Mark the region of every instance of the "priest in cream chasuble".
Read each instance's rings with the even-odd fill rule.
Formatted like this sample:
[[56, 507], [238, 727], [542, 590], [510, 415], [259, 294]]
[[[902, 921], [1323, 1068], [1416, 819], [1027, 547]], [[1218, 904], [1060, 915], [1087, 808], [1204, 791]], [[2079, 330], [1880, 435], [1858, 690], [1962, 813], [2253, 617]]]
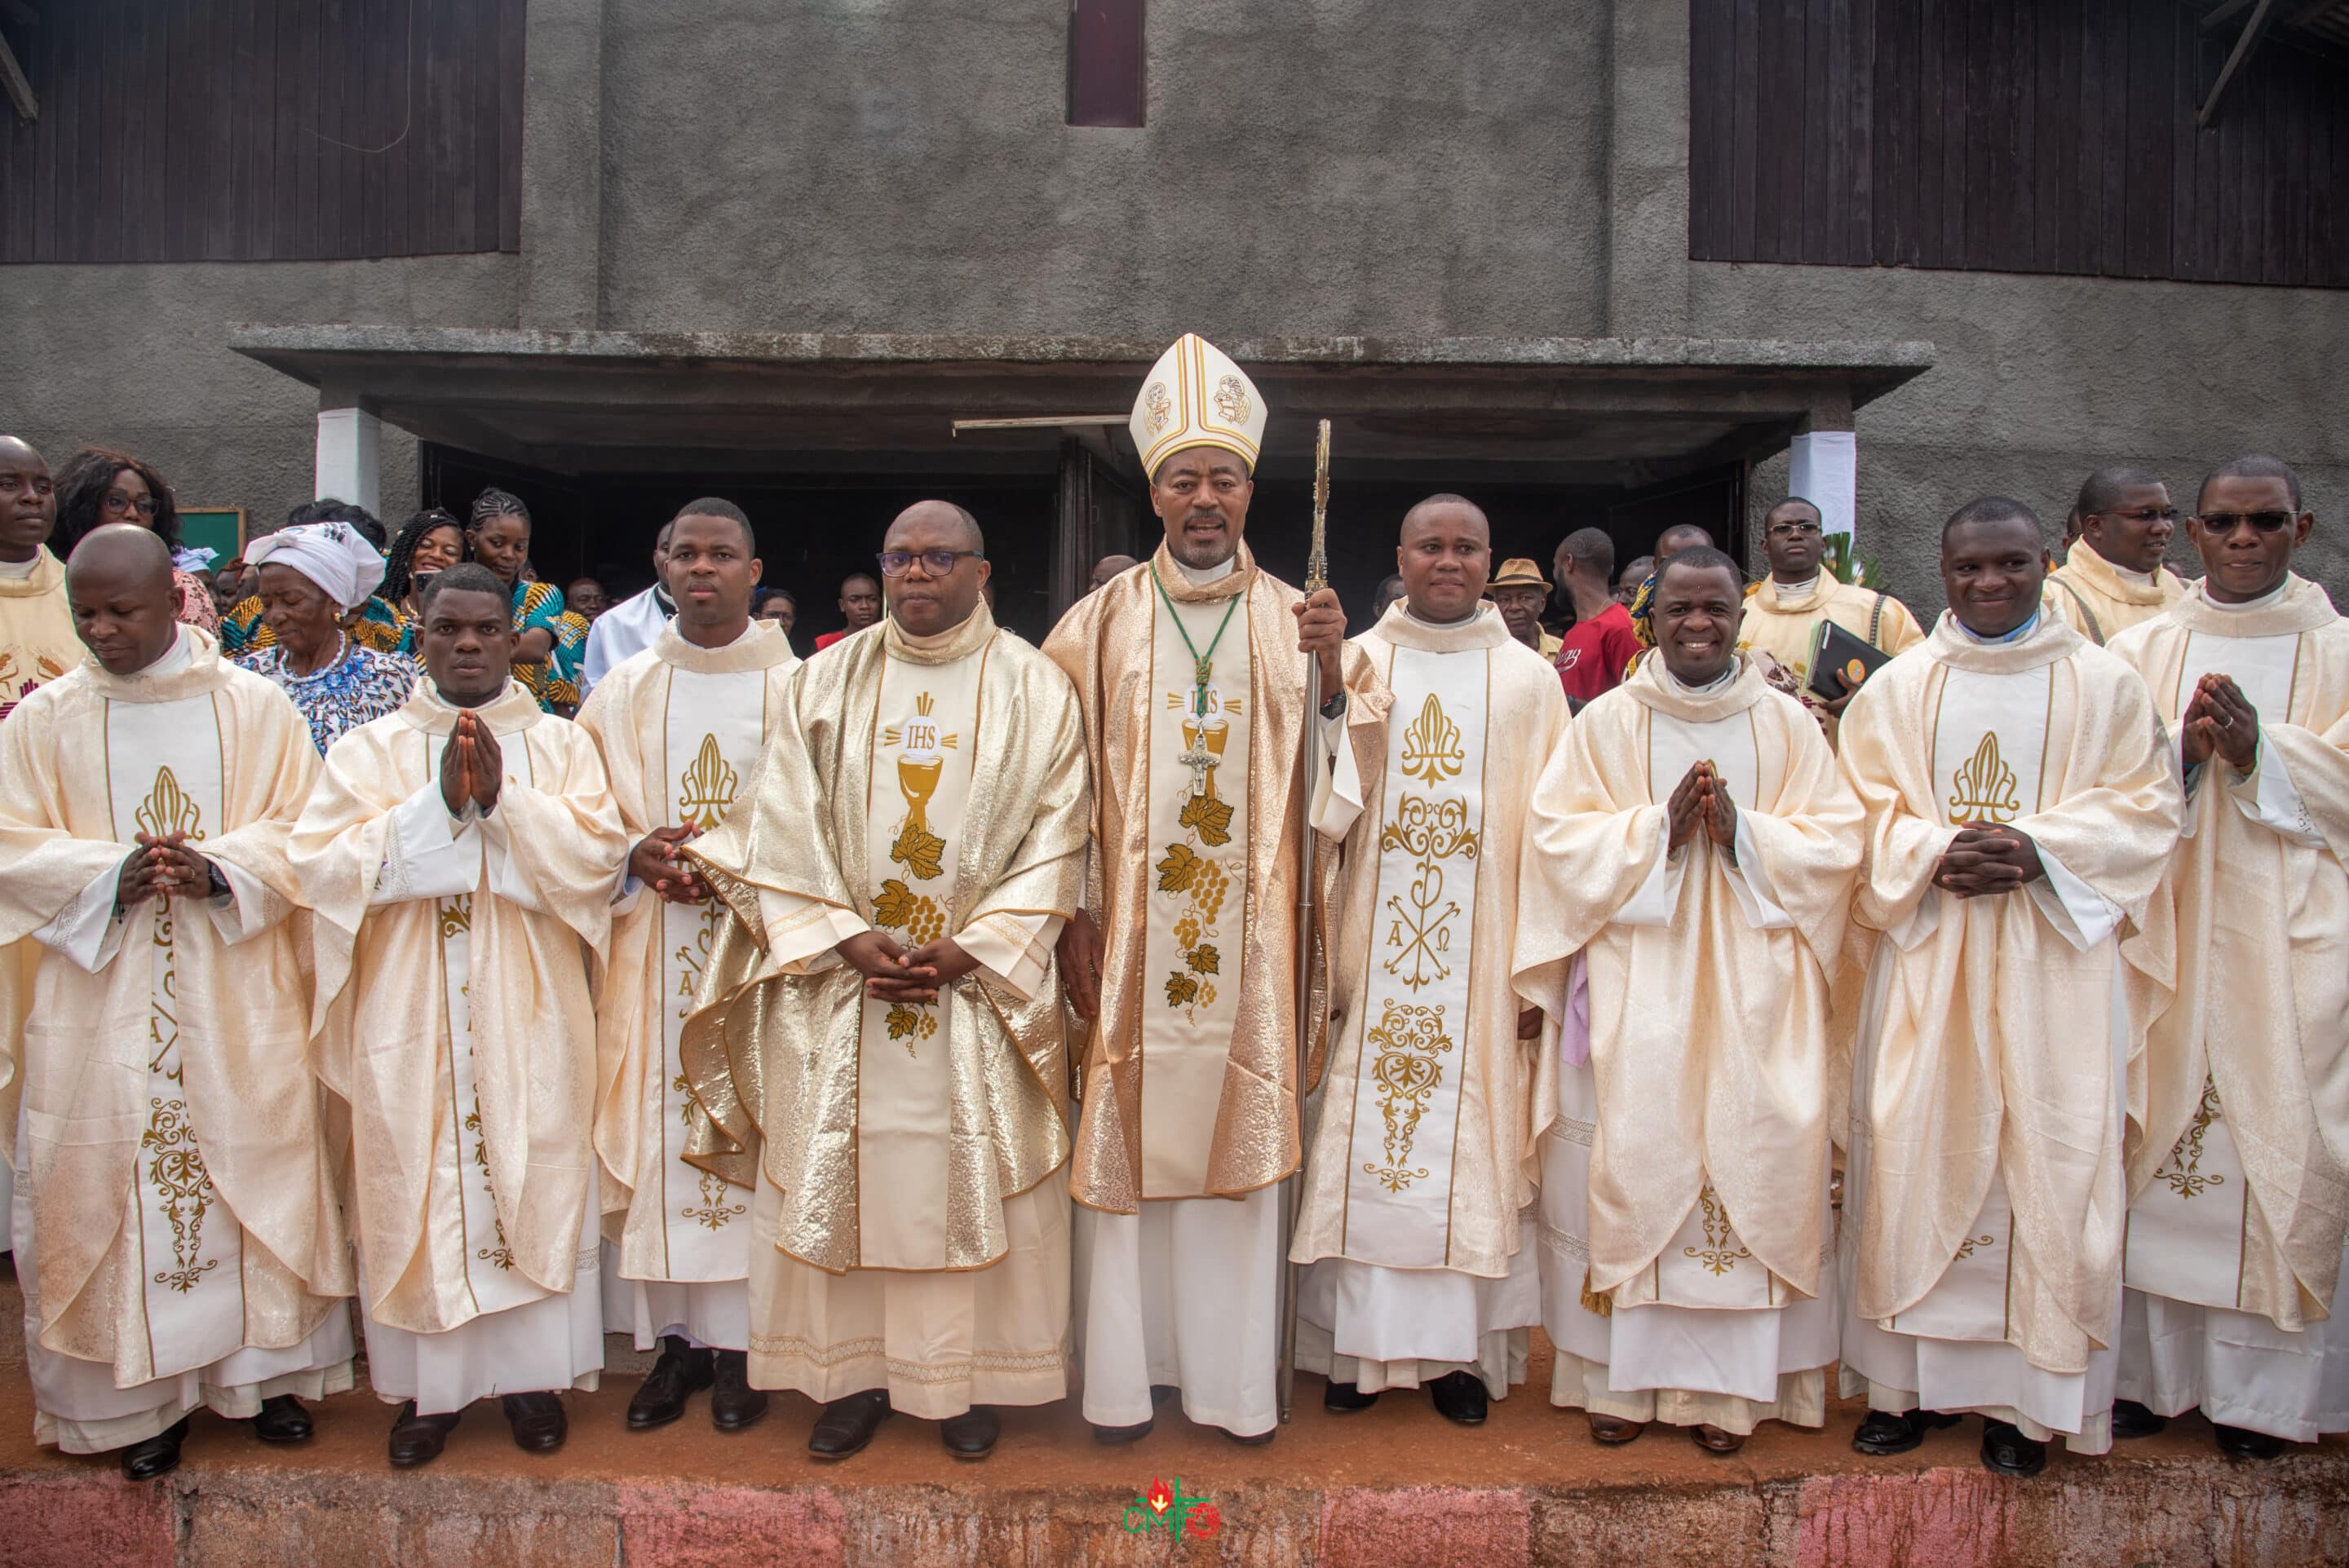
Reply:
[[1822, 520], [1816, 506], [1802, 497], [1790, 497], [1766, 514], [1763, 543], [1771, 572], [1765, 579], [1747, 588], [1738, 650], [1762, 655], [1763, 670], [1816, 716], [1833, 745], [1837, 721], [1859, 683], [1845, 672], [1843, 698], [1826, 701], [1809, 689], [1814, 644], [1823, 623], [1831, 623], [1868, 645], [1895, 655], [1922, 640], [1924, 634], [1905, 604], [1881, 591], [1843, 583], [1824, 566]]
[[0, 437], [0, 719], [5, 719], [16, 703], [40, 686], [61, 676], [83, 660], [66, 595], [62, 564], [45, 548], [55, 524], [55, 502], [51, 475], [39, 453], [16, 437]]
[[1579, 715], [1541, 782], [1527, 838], [1526, 908], [1554, 913], [1518, 922], [1516, 983], [1526, 996], [1566, 1019], [1557, 1120], [1544, 1142], [1540, 1245], [1546, 1329], [1555, 1349], [1552, 1403], [1584, 1409], [1599, 1441], [1630, 1441], [1649, 1420], [1689, 1427], [1700, 1446], [1732, 1452], [1762, 1419], [1820, 1426], [1837, 1335], [1829, 1202], [1829, 966], [1837, 961], [1861, 851], [1859, 807], [1813, 718], [1735, 649], [1741, 606], [1738, 573], [1729, 557], [1702, 546], [1678, 552], [1660, 569], [1652, 606], [1659, 654]]
[[561, 1443], [564, 1418], [553, 1390], [595, 1387], [603, 1362], [595, 1160], [591, 1143], [595, 1034], [586, 965], [608, 941], [611, 907], [629, 845], [592, 738], [569, 721], [547, 716], [511, 675], [511, 601], [487, 570], [466, 562], [429, 580], [419, 639], [427, 675], [404, 707], [337, 739], [295, 834], [294, 857], [316, 918], [316, 1048], [322, 1078], [350, 1107], [351, 1172], [371, 1385], [388, 1402], [406, 1401], [390, 1439], [395, 1464], [425, 1463], [471, 1401], [499, 1394], [521, 1446], [538, 1451]]
[[746, 1425], [765, 1410], [766, 1397], [748, 1386], [749, 1195], [684, 1159], [696, 1119], [706, 1118], [681, 1066], [680, 1038], [725, 911], [678, 853], [683, 844], [721, 824], [775, 733], [787, 680], [799, 661], [779, 629], [749, 614], [761, 568], [750, 523], [731, 503], [711, 497], [690, 504], [669, 526], [663, 574], [678, 610], [647, 649], [608, 671], [582, 707], [577, 722], [597, 742], [633, 849], [599, 994], [595, 1143], [603, 1171], [605, 1331], [633, 1333], [638, 1349], [661, 1348], [661, 1358], [632, 1400], [627, 1421], [636, 1430], [678, 1418], [690, 1391], [713, 1385], [711, 1417], [725, 1430]]
[[[1319, 724], [1317, 760], [1384, 713], [1366, 657], [1343, 645], [1343, 612], [1326, 588], [1312, 603], [1258, 567], [1242, 539], [1265, 417], [1261, 394], [1219, 350], [1187, 334], [1153, 366], [1134, 406], [1132, 427], [1166, 539], [1150, 561], [1123, 573], [1070, 609], [1043, 647], [1074, 682], [1084, 714], [1097, 810], [1087, 906], [1062, 938], [1062, 975], [1089, 1033], [1071, 1190], [1078, 1202], [1087, 1417], [1109, 1441], [1139, 1435], [1153, 1421], [1153, 1386], [1180, 1387], [1188, 1418], [1257, 1440], [1275, 1428], [1280, 1196], [1274, 1189], [1301, 1161], [1295, 1043], [1299, 839], [1311, 797], [1300, 748], [1308, 720]], [[1309, 653], [1321, 666], [1323, 714], [1303, 712]], [[1325, 954], [1315, 953], [1315, 985], [1326, 984]]]
[[2117, 1434], [2130, 1437], [2199, 1406], [2230, 1451], [2262, 1455], [2349, 1427], [2349, 1346], [2337, 1293], [2349, 1202], [2349, 631], [2321, 586], [2291, 572], [2294, 546], [2313, 527], [2288, 468], [2262, 458], [2224, 468], [2206, 483], [2191, 530], [2209, 572], [2167, 614], [2116, 638], [2111, 651], [2141, 673], [2181, 744], [2188, 791], [2187, 830], [2159, 900], [2177, 924], [2176, 995], [2152, 1025], [2131, 1081], [2143, 1130], [2131, 1150]]
[[1368, 727], [1379, 764], [1363, 779], [1350, 748], [1341, 752], [1315, 821], [1344, 846], [1333, 936], [1332, 1042], [1329, 1068], [1308, 1109], [1312, 1125], [1294, 1261], [1310, 1264], [1299, 1298], [1299, 1366], [1328, 1377], [1327, 1408], [1359, 1409], [1384, 1388], [1430, 1387], [1439, 1412], [1472, 1423], [1525, 1372], [1530, 1326], [1540, 1319], [1532, 1241], [1537, 1140], [1554, 1105], [1555, 1050], [1542, 1048], [1539, 1016], [1522, 1009], [1509, 984], [1510, 953], [1520, 914], [1519, 851], [1536, 781], [1568, 721], [1564, 693], [1549, 664], [1513, 637], [1497, 609], [1481, 600], [1492, 562], [1485, 516], [1467, 501], [1436, 496], [1405, 515], [1397, 555], [1407, 594], [1354, 643], [1392, 696], [1386, 722]]
[[1989, 497], [1962, 508], [1943, 530], [1942, 576], [1952, 608], [1925, 644], [1878, 672], [1845, 716], [1839, 762], [1866, 809], [1868, 851], [1854, 914], [1877, 938], [1866, 974], [1852, 1068], [1841, 1264], [1845, 1298], [1842, 1385], [1871, 1404], [1856, 1442], [1865, 1452], [1914, 1448], [1930, 1412], [1984, 1414], [1983, 1459], [1993, 1470], [2035, 1474], [2052, 1432], [2078, 1452], [2106, 1448], [2119, 1322], [2125, 1069], [2167, 985], [2170, 966], [2147, 913], [2183, 818], [2176, 758], [2139, 676], [2041, 610], [2044, 546], [2036, 519], [2019, 501]]
[[78, 1453], [122, 1449], [125, 1472], [144, 1480], [175, 1464], [187, 1413], [202, 1405], [279, 1439], [308, 1436], [309, 1419], [295, 1401], [351, 1387], [350, 1264], [305, 1048], [305, 985], [296, 959], [286, 839], [317, 768], [299, 714], [272, 684], [224, 663], [206, 634], [177, 624], [171, 557], [150, 530], [117, 524], [85, 539], [67, 579], [87, 615], [91, 657], [33, 694], [0, 728], [0, 938], [35, 954], [20, 1020], [0, 1042], [15, 1170], [14, 1236], [37, 1439]]
[[2048, 575], [2045, 604], [2092, 643], [2107, 646], [2122, 633], [2160, 615], [2185, 593], [2185, 583], [2163, 562], [2178, 520], [2166, 486], [2149, 470], [2116, 466], [2099, 469], [2083, 484], [2073, 515], [2079, 531], [2064, 563]]
[[686, 854], [722, 897], [725, 913], [683, 1041], [684, 1068], [711, 1125], [696, 1128], [692, 1162], [733, 1181], [731, 1202], [750, 1203], [750, 1377], [754, 1387], [795, 1389], [828, 1406], [810, 1441], [817, 1458], [846, 1458], [895, 1410], [942, 1421], [943, 1443], [958, 1458], [981, 1458], [996, 1441], [995, 1406], [1041, 1404], [1065, 1396], [1069, 1314], [1068, 1065], [1052, 945], [1081, 892], [1088, 799], [1080, 714], [1065, 676], [1036, 650], [997, 626], [981, 599], [983, 538], [967, 511], [925, 500], [895, 520], [879, 559], [887, 617], [802, 665], [791, 680], [755, 789]]

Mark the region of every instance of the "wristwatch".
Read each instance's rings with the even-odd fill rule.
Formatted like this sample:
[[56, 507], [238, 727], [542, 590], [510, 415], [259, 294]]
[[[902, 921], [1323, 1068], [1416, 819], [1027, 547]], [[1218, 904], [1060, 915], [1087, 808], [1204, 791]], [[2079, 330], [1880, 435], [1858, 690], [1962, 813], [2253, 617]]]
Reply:
[[208, 861], [207, 865], [209, 875], [208, 897], [215, 899], [232, 897], [233, 889], [218, 864]]

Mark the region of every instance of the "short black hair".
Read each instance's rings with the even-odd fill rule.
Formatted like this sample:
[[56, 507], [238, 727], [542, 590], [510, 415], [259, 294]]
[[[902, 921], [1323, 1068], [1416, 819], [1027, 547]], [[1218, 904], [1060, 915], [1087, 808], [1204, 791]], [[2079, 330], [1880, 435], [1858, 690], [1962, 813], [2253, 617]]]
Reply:
[[2297, 512], [2302, 506], [2302, 489], [2297, 474], [2289, 464], [2278, 458], [2266, 454], [2252, 453], [2242, 455], [2212, 469], [2204, 479], [2198, 491], [2197, 509], [2200, 509], [2202, 494], [2212, 480], [2222, 478], [2258, 478], [2279, 479], [2285, 483], [2291, 506]]
[[774, 600], [780, 599], [791, 603], [795, 613], [797, 607], [796, 596], [786, 588], [762, 585], [754, 592], [753, 602], [754, 614]]
[[1824, 512], [1818, 505], [1806, 497], [1795, 494], [1789, 494], [1765, 511], [1764, 518], [1789, 505], [1798, 505], [1808, 509], [1816, 519], [1824, 524]]
[[1611, 583], [1615, 568], [1615, 547], [1610, 535], [1601, 529], [1588, 526], [1567, 535], [1556, 552], [1568, 556], [1602, 579]]
[[291, 509], [287, 514], [286, 527], [336, 521], [347, 523], [366, 537], [379, 552], [387, 547], [387, 536], [383, 525], [364, 507], [330, 497], [302, 503]]
[[[1660, 548], [1665, 540], [1677, 536], [1685, 538], [1691, 536], [1702, 542], [1702, 547], [1710, 548], [1715, 544], [1710, 531], [1700, 525], [1690, 523], [1680, 523], [1666, 528], [1658, 534], [1657, 543]], [[1693, 548], [1698, 546], [1685, 546], [1682, 548]]]
[[2092, 514], [2103, 514], [2116, 503], [2121, 490], [2127, 487], [2161, 484], [2159, 477], [2148, 469], [2132, 465], [2114, 464], [2100, 467], [2090, 473], [2081, 485], [2075, 502], [2073, 516], [2075, 522]]
[[705, 497], [689, 502], [678, 511], [667, 526], [672, 532], [676, 522], [690, 516], [710, 517], [732, 521], [740, 529], [745, 547], [755, 555], [758, 546], [755, 531], [746, 514], [739, 506], [721, 498]]
[[450, 591], [483, 593], [494, 596], [506, 606], [508, 624], [512, 625], [512, 597], [504, 583], [487, 567], [477, 562], [462, 562], [428, 577], [419, 592], [419, 611], [428, 612], [430, 604], [440, 593]]
[[1958, 527], [1999, 522], [2019, 519], [2028, 523], [2044, 542], [2044, 528], [2039, 518], [2026, 503], [2011, 497], [1997, 495], [1984, 495], [1969, 501], [1956, 510], [1944, 523], [1940, 536], [1944, 547], [1950, 534]]
[[1654, 555], [1644, 554], [1634, 559], [1623, 569], [1624, 574], [1634, 575], [1642, 582], [1654, 574], [1657, 563]]
[[840, 591], [844, 594], [850, 584], [860, 581], [872, 583], [877, 591], [879, 587], [879, 580], [875, 573], [859, 571], [849, 574], [841, 581]]
[[1689, 547], [1674, 553], [1659, 566], [1657, 573], [1657, 597], [1661, 600], [1665, 577], [1673, 570], [1723, 570], [1727, 572], [1735, 590], [1742, 593], [1744, 584], [1744, 573], [1736, 562], [1724, 552], [1709, 545]]

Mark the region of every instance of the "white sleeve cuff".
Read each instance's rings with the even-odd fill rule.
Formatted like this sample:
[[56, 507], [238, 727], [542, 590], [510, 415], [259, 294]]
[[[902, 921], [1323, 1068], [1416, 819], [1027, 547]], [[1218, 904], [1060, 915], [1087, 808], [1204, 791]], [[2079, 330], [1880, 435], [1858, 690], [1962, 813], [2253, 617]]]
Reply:
[[1325, 763], [1335, 762], [1319, 770], [1313, 801], [1312, 824], [1316, 831], [1330, 839], [1342, 839], [1354, 824], [1364, 804], [1365, 791], [1352, 746], [1347, 743], [1347, 717], [1342, 714], [1334, 718], [1318, 719]]
[[121, 873], [119, 861], [88, 882], [56, 917], [32, 934], [35, 939], [88, 973], [96, 974], [111, 963], [122, 945], [129, 913], [118, 917], [114, 911], [114, 896]]
[[478, 816], [489, 890], [496, 896], [526, 910], [542, 911], [543, 907], [532, 882], [512, 857], [503, 813], [494, 810]]
[[833, 950], [842, 942], [872, 929], [853, 911], [761, 887], [758, 892], [769, 957], [787, 974], [808, 975], [841, 962]]
[[384, 859], [368, 903], [373, 906], [451, 896], [474, 891], [480, 884], [482, 867], [481, 847], [474, 829], [480, 816], [470, 800], [462, 816], [451, 819], [436, 781], [429, 780], [391, 812]]
[[1885, 934], [1901, 953], [1911, 952], [1932, 937], [1940, 923], [1942, 892], [1937, 885], [1929, 884], [1907, 916]]
[[2323, 849], [2327, 844], [2307, 812], [2282, 756], [2264, 741], [2257, 748], [2252, 772], [2232, 778], [2227, 792], [2236, 806], [2251, 820], [2305, 847]]
[[1750, 813], [1741, 808], [1735, 813], [1735, 863], [1725, 867], [1730, 885], [1751, 927], [1757, 930], [1787, 929], [1795, 924], [1794, 919], [1776, 901], [1758, 844], [1748, 825]]
[[2074, 947], [2084, 952], [2097, 946], [2116, 930], [2123, 911], [2064, 868], [2059, 861], [2042, 845], [2039, 855], [2045, 875], [2026, 884], [2030, 895], [2044, 917]]
[[285, 915], [288, 906], [268, 887], [240, 868], [222, 861], [213, 861], [230, 887], [227, 898], [206, 898], [205, 912], [225, 946], [234, 946], [268, 930]]
[[1024, 1001], [1032, 999], [1042, 982], [1063, 921], [1058, 914], [1017, 914], [1000, 912], [985, 915], [956, 934], [955, 940], [993, 979]]
[[1651, 864], [1637, 892], [1614, 913], [1612, 923], [1632, 926], [1664, 927], [1671, 925], [1679, 898], [1689, 847], [1675, 854], [1667, 851], [1670, 826], [1669, 816], [1658, 816]]

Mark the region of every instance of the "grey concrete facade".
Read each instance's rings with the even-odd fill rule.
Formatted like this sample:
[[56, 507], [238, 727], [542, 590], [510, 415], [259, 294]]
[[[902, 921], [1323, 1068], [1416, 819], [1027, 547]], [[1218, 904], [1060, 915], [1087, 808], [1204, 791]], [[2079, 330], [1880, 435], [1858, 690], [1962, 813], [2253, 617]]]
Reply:
[[[243, 503], [264, 518], [306, 495], [318, 392], [231, 351], [233, 324], [538, 328], [636, 333], [988, 334], [1162, 340], [1187, 328], [1218, 337], [1930, 340], [1934, 368], [1858, 413], [1862, 539], [1922, 608], [1939, 607], [1930, 544], [1940, 516], [1982, 490], [2018, 493], [2054, 525], [2086, 468], [2120, 458], [2152, 463], [2189, 503], [2193, 475], [2245, 447], [2273, 450], [2299, 464], [2322, 520], [2317, 566], [2349, 592], [2349, 397], [2333, 369], [2349, 351], [2349, 292], [1690, 262], [1688, 255], [1688, 8], [1683, 0], [1485, 0], [1447, 9], [1389, 0], [1206, 0], [1150, 14], [1148, 127], [1089, 130], [1062, 124], [1064, 0], [947, 8], [912, 1], [531, 0], [527, 26], [522, 254], [316, 263], [10, 268], [0, 272], [0, 428], [24, 432], [57, 459], [88, 439], [129, 447], [160, 465], [189, 503]], [[415, 501], [415, 445], [386, 427], [385, 506], [395, 516]], [[1783, 456], [1755, 474], [1755, 510], [1783, 489]]]

